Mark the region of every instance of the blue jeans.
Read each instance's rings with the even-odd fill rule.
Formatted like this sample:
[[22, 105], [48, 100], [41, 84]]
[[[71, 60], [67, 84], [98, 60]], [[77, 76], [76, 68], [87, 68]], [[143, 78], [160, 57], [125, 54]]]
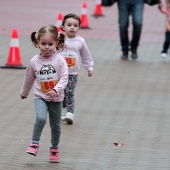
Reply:
[[[139, 44], [140, 37], [142, 28], [143, 14], [144, 4], [144, 0], [118, 0], [119, 21], [119, 29], [120, 39], [121, 43], [122, 51], [128, 51], [130, 47], [131, 50], [136, 50]], [[128, 32], [129, 22], [129, 18], [130, 14], [132, 17], [132, 22], [133, 26], [132, 39], [130, 42]]]

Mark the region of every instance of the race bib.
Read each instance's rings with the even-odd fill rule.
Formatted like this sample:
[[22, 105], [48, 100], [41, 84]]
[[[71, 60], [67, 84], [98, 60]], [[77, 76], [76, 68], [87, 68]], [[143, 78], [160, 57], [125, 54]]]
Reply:
[[65, 59], [69, 68], [74, 68], [76, 65], [76, 53], [72, 52], [63, 52], [62, 55]]
[[41, 81], [40, 83], [42, 92], [45, 93], [46, 93], [54, 88], [58, 82], [57, 80], [52, 80], [50, 81]]
[[54, 88], [58, 82], [58, 73], [57, 75], [56, 71], [52, 65], [43, 65], [41, 68], [39, 78], [39, 80], [42, 92], [45, 93], [46, 93]]

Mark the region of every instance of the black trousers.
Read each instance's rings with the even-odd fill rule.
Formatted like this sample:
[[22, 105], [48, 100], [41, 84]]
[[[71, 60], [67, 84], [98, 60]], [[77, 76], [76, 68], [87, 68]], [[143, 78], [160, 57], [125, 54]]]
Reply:
[[167, 53], [170, 45], [170, 32], [166, 31], [165, 34], [165, 40], [163, 44], [163, 48], [162, 53]]

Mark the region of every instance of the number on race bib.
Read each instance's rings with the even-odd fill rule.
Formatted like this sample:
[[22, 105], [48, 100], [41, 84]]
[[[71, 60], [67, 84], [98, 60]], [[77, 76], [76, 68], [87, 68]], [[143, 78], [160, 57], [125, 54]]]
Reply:
[[40, 82], [42, 91], [44, 93], [46, 93], [55, 87], [58, 81], [56, 80], [52, 80], [54, 81], [50, 81]]
[[64, 57], [67, 63], [68, 67], [75, 67], [76, 63], [76, 58]]

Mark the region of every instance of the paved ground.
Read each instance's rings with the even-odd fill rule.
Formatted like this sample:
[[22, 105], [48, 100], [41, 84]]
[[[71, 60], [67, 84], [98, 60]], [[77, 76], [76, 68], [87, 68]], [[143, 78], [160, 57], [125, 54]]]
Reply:
[[[62, 121], [62, 132], [60, 146], [61, 156], [61, 160], [59, 164], [52, 164], [48, 162], [49, 153], [50, 133], [49, 122], [45, 127], [42, 135], [39, 152], [36, 158], [25, 153], [26, 149], [30, 142], [35, 115], [33, 105], [33, 96], [31, 92], [27, 100], [21, 100], [19, 96], [21, 86], [23, 80], [24, 70], [10, 69], [0, 69], [0, 77], [1, 81], [0, 86], [1, 91], [0, 104], [0, 132], [1, 136], [0, 145], [0, 170], [51, 170], [55, 169], [60, 170], [170, 170], [170, 143], [169, 145], [170, 137], [169, 133], [170, 125], [170, 94], [170, 77], [169, 71], [170, 59], [162, 60], [159, 55], [164, 37], [164, 16], [158, 12], [157, 6], [151, 7], [145, 5], [144, 23], [139, 52], [139, 59], [136, 61], [122, 61], [119, 59], [120, 55], [120, 50], [117, 17], [117, 8], [116, 4], [110, 8], [102, 8], [104, 17], [96, 18], [92, 16], [95, 6], [95, 2], [87, 0], [88, 7], [89, 27], [92, 29], [86, 30], [80, 30], [79, 34], [85, 37], [95, 62], [95, 73], [92, 78], [88, 78], [84, 67], [80, 72], [76, 93], [76, 103], [75, 120], [74, 125], [70, 126]], [[37, 51], [32, 45], [30, 41], [29, 36], [32, 31], [38, 30], [41, 26], [49, 24], [55, 24], [58, 12], [66, 13], [73, 12], [80, 14], [83, 0], [74, 0], [74, 6], [70, 6], [70, 0], [66, 0], [60, 3], [53, 0], [49, 1], [41, 0], [42, 1], [2, 0], [0, 3], [0, 66], [5, 65], [7, 59], [12, 29], [17, 27], [19, 34], [20, 47], [22, 62], [25, 67], [28, 62]], [[124, 143], [125, 147], [114, 146], [113, 142]]]

